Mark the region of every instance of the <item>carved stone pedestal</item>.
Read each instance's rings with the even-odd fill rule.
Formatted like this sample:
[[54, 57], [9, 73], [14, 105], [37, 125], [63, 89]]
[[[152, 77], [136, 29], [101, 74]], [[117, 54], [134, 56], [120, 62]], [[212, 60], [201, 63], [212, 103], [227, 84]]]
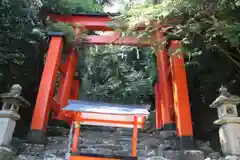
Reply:
[[16, 123], [16, 120], [20, 119], [20, 115], [13, 111], [7, 110], [1, 110], [0, 113], [0, 132], [1, 130], [0, 135], [0, 146], [4, 146], [10, 144], [15, 127]]
[[226, 118], [219, 119], [214, 122], [214, 124], [220, 125], [219, 134], [220, 141], [222, 149], [223, 154], [226, 155], [233, 155], [240, 156], [240, 121], [240, 117], [224, 117]]

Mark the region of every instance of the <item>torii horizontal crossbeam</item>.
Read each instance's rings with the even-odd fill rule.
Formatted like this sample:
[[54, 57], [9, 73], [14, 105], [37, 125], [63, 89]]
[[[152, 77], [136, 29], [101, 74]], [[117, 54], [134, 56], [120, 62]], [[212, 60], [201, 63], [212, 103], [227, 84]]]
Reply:
[[[126, 23], [116, 21], [115, 22], [113, 17], [119, 16], [119, 14], [109, 13], [89, 13], [69, 14], [64, 14], [56, 12], [51, 9], [47, 8], [42, 8], [39, 13], [41, 14], [40, 18], [44, 20], [47, 17], [57, 22], [60, 22], [72, 24], [74, 26], [79, 25], [90, 31], [112, 31], [116, 28], [121, 29], [127, 29], [128, 27]], [[178, 23], [182, 21], [181, 19], [167, 19], [165, 20], [160, 22], [155, 22], [154, 26], [155, 25], [159, 28], [168, 28], [169, 24], [174, 23]], [[139, 24], [138, 24], [135, 29], [139, 31], [142, 30], [146, 29], [149, 25], [147, 27], [144, 22]], [[165, 24], [168, 23], [168, 25]]]
[[49, 17], [53, 19], [58, 22], [71, 23], [69, 24], [75, 25], [79, 25], [83, 26], [87, 29], [89, 30], [100, 31], [112, 31], [113, 29], [114, 28], [110, 27], [110, 24], [112, 20], [110, 17], [106, 16], [100, 16], [102, 17], [97, 16], [93, 16], [75, 15], [61, 15], [52, 13], [48, 15], [50, 16]]
[[[119, 15], [120, 14], [101, 13], [95, 13], [93, 14], [89, 13], [69, 14], [64, 14], [56, 12], [51, 9], [47, 8], [44, 8], [40, 10], [40, 18], [44, 20], [47, 17], [57, 22], [62, 22], [71, 24], [74, 26], [78, 25], [82, 26], [88, 30], [93, 31], [113, 31], [115, 27], [116, 28], [126, 29], [127, 28], [125, 24], [122, 24], [118, 22], [114, 22], [113, 17], [115, 17]], [[145, 25], [141, 25], [141, 28], [140, 25], [137, 29], [137, 30], [141, 30], [145, 28], [146, 27]]]

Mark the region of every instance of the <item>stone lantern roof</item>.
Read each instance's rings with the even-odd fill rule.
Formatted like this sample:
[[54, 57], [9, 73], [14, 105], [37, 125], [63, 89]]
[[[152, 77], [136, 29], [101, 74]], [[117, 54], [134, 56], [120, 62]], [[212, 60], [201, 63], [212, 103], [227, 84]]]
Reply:
[[231, 104], [236, 105], [240, 103], [240, 97], [233, 95], [232, 95], [228, 92], [227, 88], [222, 86], [219, 90], [220, 94], [220, 95], [210, 106], [210, 108], [217, 108], [221, 106], [223, 104]]
[[16, 84], [12, 86], [10, 90], [11, 91], [6, 93], [0, 94], [0, 101], [8, 103], [18, 105], [16, 106], [29, 107], [32, 105], [30, 103], [21, 96], [20, 96], [22, 89], [22, 87], [20, 85]]

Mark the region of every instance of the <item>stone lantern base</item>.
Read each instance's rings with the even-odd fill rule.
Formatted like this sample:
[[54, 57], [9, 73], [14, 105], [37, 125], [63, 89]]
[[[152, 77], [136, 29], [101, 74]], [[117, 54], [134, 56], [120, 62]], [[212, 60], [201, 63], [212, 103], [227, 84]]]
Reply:
[[11, 141], [13, 133], [15, 128], [16, 122], [16, 120], [20, 119], [20, 115], [13, 111], [5, 110], [1, 110], [0, 113], [0, 132], [1, 130], [0, 135], [0, 146], [2, 146], [9, 145]]
[[222, 118], [215, 121], [214, 123], [218, 125], [221, 125], [219, 131], [219, 136], [222, 149], [223, 154], [226, 155], [233, 155], [240, 156], [240, 117], [224, 117], [226, 118]]

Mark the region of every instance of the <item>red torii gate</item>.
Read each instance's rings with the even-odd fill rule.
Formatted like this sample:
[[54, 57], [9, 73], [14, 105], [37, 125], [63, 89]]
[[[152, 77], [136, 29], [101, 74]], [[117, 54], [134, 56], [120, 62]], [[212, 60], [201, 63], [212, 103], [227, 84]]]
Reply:
[[[53, 114], [52, 118], [72, 122], [71, 117], [60, 109], [67, 105], [69, 99], [79, 99], [79, 94], [80, 80], [75, 78], [75, 71], [78, 55], [72, 50], [67, 56], [65, 62], [61, 61], [61, 56], [64, 41], [63, 40], [63, 34], [55, 33], [51, 35], [51, 40], [45, 65], [43, 72], [38, 94], [31, 125], [31, 129], [28, 135], [29, 140], [35, 143], [43, 143], [45, 139], [50, 110], [53, 109]], [[193, 138], [192, 124], [189, 100], [186, 76], [186, 72], [184, 68], [184, 59], [181, 53], [170, 56], [168, 56], [168, 51], [166, 45], [160, 46], [156, 45], [156, 49], [158, 72], [158, 81], [155, 85], [156, 117], [156, 129], [173, 130], [176, 123], [177, 133], [181, 140], [181, 145], [182, 149], [191, 149], [193, 146], [192, 138]], [[113, 20], [106, 14], [87, 14], [67, 15], [51, 12], [47, 15], [52, 19], [54, 19], [58, 22], [64, 22], [72, 24], [73, 28], [79, 24], [86, 29], [92, 31], [113, 31], [113, 29], [107, 24]], [[151, 46], [151, 41], [140, 42], [134, 37], [120, 37], [116, 34], [112, 36], [102, 36], [90, 35], [86, 37], [87, 43], [95, 45], [103, 45], [107, 44], [124, 45]], [[160, 31], [156, 31], [153, 35], [152, 41], [161, 43], [164, 38], [164, 33]], [[58, 69], [61, 73], [61, 79], [55, 99], [53, 97]], [[176, 40], [170, 42], [169, 50], [177, 50], [180, 46], [180, 42]], [[81, 30], [76, 30], [79, 37], [81, 34]], [[138, 30], [144, 29], [146, 27], [139, 27]]]

